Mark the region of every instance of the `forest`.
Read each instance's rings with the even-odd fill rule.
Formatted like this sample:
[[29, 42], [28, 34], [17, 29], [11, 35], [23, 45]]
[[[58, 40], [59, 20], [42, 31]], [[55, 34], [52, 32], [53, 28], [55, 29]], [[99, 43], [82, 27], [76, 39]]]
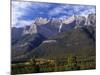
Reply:
[[75, 56], [71, 54], [67, 57], [63, 58], [58, 58], [44, 59], [43, 58], [37, 59], [34, 58], [22, 63], [22, 61], [20, 64], [20, 62], [16, 64], [12, 64], [11, 66], [12, 72], [12, 74], [22, 74], [33, 73], [37, 73], [50, 72], [54, 72], [65, 71], [69, 71], [82, 70], [95, 69], [96, 67], [95, 66], [96, 62], [95, 64], [96, 59], [95, 61], [95, 56]]

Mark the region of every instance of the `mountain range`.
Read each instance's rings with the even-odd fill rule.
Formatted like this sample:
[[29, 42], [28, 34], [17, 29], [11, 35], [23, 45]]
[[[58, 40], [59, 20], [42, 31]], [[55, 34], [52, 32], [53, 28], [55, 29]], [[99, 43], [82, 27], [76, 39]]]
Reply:
[[87, 16], [88, 17], [84, 16], [78, 16], [72, 15], [71, 17], [62, 19], [55, 18], [51, 18], [49, 19], [40, 17], [35, 19], [32, 24], [24, 27], [19, 28], [13, 27], [11, 29], [11, 45], [12, 61], [21, 61], [22, 59], [24, 60], [35, 57], [37, 58], [41, 58], [59, 57], [64, 57], [69, 54], [82, 55], [86, 54], [87, 55], [95, 55], [95, 51], [96, 29], [96, 14], [94, 13], [92, 13]]

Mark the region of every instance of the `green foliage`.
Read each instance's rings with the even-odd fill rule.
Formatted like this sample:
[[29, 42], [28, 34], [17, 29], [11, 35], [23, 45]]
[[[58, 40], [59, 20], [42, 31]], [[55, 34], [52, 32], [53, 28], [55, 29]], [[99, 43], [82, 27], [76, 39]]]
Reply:
[[79, 70], [80, 68], [77, 63], [77, 57], [72, 55], [70, 55], [67, 60], [68, 62], [68, 64], [66, 66], [66, 70]]
[[[58, 42], [45, 43], [41, 43], [41, 45], [40, 45], [36, 48], [29, 51], [29, 49], [27, 52], [27, 49], [28, 45], [21, 47], [20, 48], [20, 44], [24, 45], [24, 44], [33, 39], [34, 39], [35, 36], [29, 35], [23, 36], [23, 39], [18, 42], [17, 44], [12, 47], [12, 57], [14, 57], [18, 56], [20, 58], [18, 59], [26, 57], [29, 58], [31, 58], [35, 56], [37, 56], [39, 58], [48, 58], [48, 59], [52, 57], [54, 58], [55, 57], [67, 57], [65, 56], [71, 53], [75, 55], [95, 55], [95, 41], [93, 39], [95, 38], [94, 33], [92, 38], [93, 28], [87, 27], [83, 27], [85, 28], [75, 29], [69, 30], [65, 32], [60, 33], [55, 36], [53, 36], [47, 39], [48, 40], [55, 40]], [[20, 56], [24, 55], [23, 56], [23, 57]]]
[[[20, 60], [21, 56], [19, 56], [19, 55], [23, 55], [23, 56], [28, 58], [31, 60], [27, 61], [29, 64], [24, 64], [27, 62], [25, 61], [26, 62], [21, 62], [13, 64], [12, 65], [11, 70], [12, 68], [12, 74], [16, 74], [31, 73], [49, 72], [65, 71], [78, 70], [94, 69], [96, 68], [95, 64], [96, 66], [95, 55], [96, 57], [95, 41], [93, 40], [95, 36], [96, 35], [91, 36], [89, 35], [93, 33], [92, 28], [88, 29], [89, 28], [85, 29], [89, 31], [88, 33], [83, 29], [76, 29], [70, 30], [49, 38], [48, 40], [56, 40], [57, 42], [46, 43], [42, 43], [41, 45], [34, 49], [33, 48], [30, 52], [26, 52], [22, 47], [23, 50], [20, 50], [18, 54], [18, 55]], [[33, 38], [31, 37], [31, 35], [30, 37], [24, 37], [23, 41], [22, 42], [20, 41], [19, 43], [23, 43], [23, 42], [28, 41]], [[38, 59], [41, 58], [47, 60], [45, 61], [40, 60], [40, 62], [45, 62], [43, 63], [38, 63], [38, 65], [36, 59]], [[53, 60], [54, 62], [51, 64], [50, 62], [46, 62], [49, 60]], [[15, 48], [18, 49], [16, 44]], [[26, 45], [25, 47], [27, 47]], [[16, 55], [16, 52], [15, 53]]]
[[[93, 69], [97, 68], [95, 67], [96, 63], [95, 60], [95, 56], [76, 56], [72, 54], [69, 55], [65, 58], [59, 58], [59, 59], [57, 58], [51, 59], [55, 61], [51, 64], [49, 63], [50, 62], [46, 63], [46, 60], [44, 64], [37, 64], [36, 58], [35, 60], [34, 58], [28, 61], [29, 64], [24, 64], [27, 62], [21, 63], [12, 64], [11, 71], [12, 69], [12, 74], [17, 74], [32, 73], [36, 73], [49, 72], [53, 72], [64, 71], [79, 70]], [[47, 60], [49, 59], [44, 59]], [[42, 61], [41, 59], [40, 61]]]

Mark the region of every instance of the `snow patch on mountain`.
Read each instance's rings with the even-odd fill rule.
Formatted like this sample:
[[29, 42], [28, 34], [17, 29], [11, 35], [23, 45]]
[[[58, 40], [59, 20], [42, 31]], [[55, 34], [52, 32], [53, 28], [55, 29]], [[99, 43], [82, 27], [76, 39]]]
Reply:
[[58, 41], [55, 40], [46, 40], [42, 42], [45, 43], [53, 43], [51, 42], [55, 43]]

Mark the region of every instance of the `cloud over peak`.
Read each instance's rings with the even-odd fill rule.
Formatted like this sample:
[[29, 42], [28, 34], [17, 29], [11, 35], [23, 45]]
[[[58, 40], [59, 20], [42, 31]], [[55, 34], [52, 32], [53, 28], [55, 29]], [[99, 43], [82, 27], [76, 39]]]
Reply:
[[73, 14], [78, 15], [85, 15], [91, 13], [95, 13], [95, 6], [86, 5], [82, 5], [66, 4], [51, 3], [35, 2], [22, 2], [12, 1], [12, 27], [16, 26], [17, 27], [22, 27], [22, 26], [31, 24], [33, 20], [34, 20], [39, 17], [48, 18], [67, 18], [73, 15]]

